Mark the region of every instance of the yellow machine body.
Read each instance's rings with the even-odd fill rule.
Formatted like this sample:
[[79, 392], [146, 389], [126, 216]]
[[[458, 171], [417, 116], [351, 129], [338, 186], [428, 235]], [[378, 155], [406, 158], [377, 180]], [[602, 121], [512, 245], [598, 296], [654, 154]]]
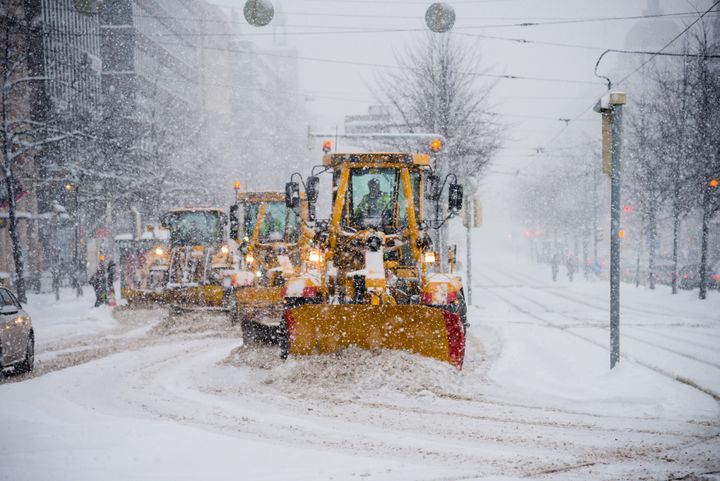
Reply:
[[[456, 275], [437, 272], [438, 266], [431, 261], [429, 236], [420, 228], [423, 210], [422, 177], [430, 168], [430, 158], [423, 154], [395, 153], [326, 154], [323, 164], [333, 171], [333, 201], [330, 220], [323, 236], [322, 256], [314, 275], [306, 274], [289, 281], [284, 320], [287, 333], [286, 354], [303, 355], [334, 352], [351, 346], [367, 349], [391, 349], [404, 350], [449, 363], [460, 369], [464, 358], [465, 328], [461, 281]], [[382, 178], [390, 192], [382, 198], [385, 207], [382, 214], [374, 217], [375, 226], [366, 224], [357, 213], [364, 201], [354, 198], [368, 179]]]

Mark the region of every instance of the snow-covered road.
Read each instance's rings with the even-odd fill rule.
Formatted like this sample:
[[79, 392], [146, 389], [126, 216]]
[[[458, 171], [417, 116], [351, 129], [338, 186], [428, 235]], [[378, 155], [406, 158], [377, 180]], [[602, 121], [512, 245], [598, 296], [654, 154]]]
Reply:
[[623, 286], [622, 360], [617, 370], [609, 371], [606, 287], [598, 283], [547, 283], [544, 272], [535, 267], [487, 261], [477, 266], [466, 365], [461, 373], [446, 365], [403, 353], [346, 352], [342, 355], [280, 361], [274, 348], [242, 349], [239, 331], [228, 328], [220, 317], [198, 316], [169, 320], [163, 311], [91, 310], [76, 301], [55, 302], [46, 297], [32, 299], [28, 309], [35, 321], [39, 364], [33, 376], [7, 378], [0, 388], [0, 479], [17, 480], [139, 479], [394, 480], [552, 479], [679, 479], [693, 472], [700, 479], [715, 479], [720, 469], [720, 295], [714, 291], [706, 302], [698, 302], [689, 291], [676, 296]]

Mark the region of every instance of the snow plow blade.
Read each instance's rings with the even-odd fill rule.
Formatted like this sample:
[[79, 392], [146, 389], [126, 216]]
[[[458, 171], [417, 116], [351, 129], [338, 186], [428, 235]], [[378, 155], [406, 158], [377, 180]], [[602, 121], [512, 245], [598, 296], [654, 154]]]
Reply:
[[409, 351], [427, 357], [450, 363], [458, 369], [462, 368], [464, 357], [464, 334], [460, 316], [441, 308], [416, 305], [383, 305], [379, 306], [354, 304], [350, 305], [305, 305], [285, 310], [284, 316], [288, 337], [287, 353], [291, 355], [303, 355], [331, 353], [350, 347], [365, 349], [388, 349]]
[[223, 296], [223, 290], [221, 286], [215, 286], [210, 285], [206, 286], [201, 286], [174, 288], [165, 291], [164, 301], [174, 305], [192, 307], [214, 307], [218, 308], [222, 306]]

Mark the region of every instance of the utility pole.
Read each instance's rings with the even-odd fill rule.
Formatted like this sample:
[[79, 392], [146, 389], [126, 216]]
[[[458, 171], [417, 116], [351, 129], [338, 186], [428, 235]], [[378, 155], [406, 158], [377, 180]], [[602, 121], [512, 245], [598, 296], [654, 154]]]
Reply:
[[610, 92], [601, 98], [594, 109], [603, 115], [603, 171], [609, 174], [611, 179], [611, 227], [610, 231], [611, 241], [610, 264], [610, 368], [614, 368], [620, 359], [619, 336], [620, 315], [619, 311], [620, 279], [620, 217], [621, 213], [620, 204], [621, 171], [622, 165], [622, 118], [623, 106], [626, 102], [626, 94], [622, 92]]

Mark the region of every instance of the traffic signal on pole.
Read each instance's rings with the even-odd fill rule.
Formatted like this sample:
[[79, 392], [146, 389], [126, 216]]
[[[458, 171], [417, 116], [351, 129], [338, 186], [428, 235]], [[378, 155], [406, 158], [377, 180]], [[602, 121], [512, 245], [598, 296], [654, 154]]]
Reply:
[[441, 140], [436, 138], [437, 139], [432, 139], [430, 146], [431, 150], [436, 153], [440, 151], [442, 148], [442, 142]]
[[719, 183], [718, 179], [714, 178], [710, 180], [708, 184], [710, 188], [717, 188]]

